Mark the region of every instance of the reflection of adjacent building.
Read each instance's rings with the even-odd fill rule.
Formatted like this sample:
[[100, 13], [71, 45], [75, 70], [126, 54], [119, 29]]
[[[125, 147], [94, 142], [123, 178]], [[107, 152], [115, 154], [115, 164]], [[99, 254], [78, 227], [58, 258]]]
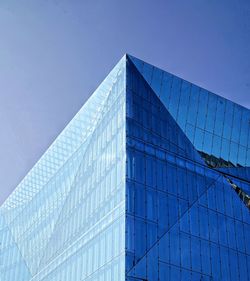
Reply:
[[231, 179], [227, 178], [227, 180], [238, 195], [241, 199], [246, 205], [250, 210], [250, 198], [248, 194], [247, 194], [240, 188], [235, 184], [233, 182]]
[[[243, 170], [244, 172], [244, 167], [237, 165], [237, 167], [230, 162], [224, 160], [220, 158], [220, 159], [212, 155], [208, 155], [204, 152], [200, 152], [201, 155], [205, 161], [207, 165], [211, 167], [212, 168], [217, 168], [222, 172], [224, 171], [224, 175], [227, 180], [232, 188], [233, 188], [240, 198], [250, 210], [250, 196], [241, 188], [234, 183], [233, 180], [228, 177], [228, 175], [232, 177], [233, 175], [237, 178], [241, 177], [241, 181], [246, 181], [247, 186], [248, 185], [250, 184], [249, 180], [244, 179], [244, 177], [240, 176], [237, 174], [237, 170], [239, 171]], [[248, 189], [249, 194], [250, 193], [250, 189]], [[223, 168], [227, 168], [225, 169], [223, 170]], [[235, 173], [236, 170], [236, 175]]]

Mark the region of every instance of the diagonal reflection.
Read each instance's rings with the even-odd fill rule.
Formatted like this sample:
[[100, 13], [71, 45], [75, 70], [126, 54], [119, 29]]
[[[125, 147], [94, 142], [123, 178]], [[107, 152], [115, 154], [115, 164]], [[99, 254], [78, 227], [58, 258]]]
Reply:
[[126, 273], [127, 274], [129, 274], [140, 262], [159, 242], [162, 238], [170, 232], [172, 228], [174, 228], [176, 224], [178, 224], [182, 218], [199, 200], [202, 196], [206, 194], [206, 193], [219, 179], [223, 177], [223, 176], [219, 174], [217, 178], [215, 178], [213, 182], [209, 184], [205, 190], [191, 203], [190, 207], [186, 209], [183, 213], [173, 225], [159, 237], [155, 243], [153, 243], [149, 249], [147, 249], [143, 256], [138, 259], [135, 263]]
[[[54, 227], [54, 231], [52, 233], [46, 248], [44, 252], [43, 256], [40, 261], [37, 270], [38, 271], [42, 269], [48, 263], [54, 258], [55, 258], [57, 254], [59, 249], [56, 250], [51, 253], [51, 256], [46, 256], [47, 253], [51, 252], [48, 250], [50, 246], [54, 243], [52, 242], [56, 240], [57, 232], [60, 230], [59, 227], [62, 223], [65, 218], [65, 216], [64, 212], [66, 207], [70, 205], [70, 201], [72, 200], [72, 195], [77, 187], [78, 187], [77, 182], [80, 175], [80, 171], [82, 170], [83, 166], [87, 160], [86, 159], [86, 155], [89, 149], [92, 145], [92, 142], [95, 135], [95, 132], [107, 111], [109, 107], [108, 104], [112, 103], [112, 99], [114, 98], [110, 89], [110, 93], [107, 97], [102, 110], [99, 115], [98, 121], [97, 121], [95, 126], [93, 129], [91, 136], [89, 137], [87, 146], [84, 150], [83, 152], [82, 159], [76, 172], [69, 191], [59, 215]], [[115, 80], [114, 82], [113, 86], [115, 84]]]

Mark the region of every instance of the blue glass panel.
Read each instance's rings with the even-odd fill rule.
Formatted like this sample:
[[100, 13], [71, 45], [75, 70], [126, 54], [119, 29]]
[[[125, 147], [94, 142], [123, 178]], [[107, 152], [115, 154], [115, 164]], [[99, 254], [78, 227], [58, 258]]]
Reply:
[[[186, 81], [167, 72], [151, 66], [143, 61], [143, 68], [140, 59], [129, 56], [129, 57], [150, 86], [151, 86], [155, 93], [161, 100], [172, 116], [177, 122], [180, 127], [185, 133], [191, 142], [195, 145], [196, 149], [208, 153], [213, 145], [211, 153], [218, 158], [223, 157], [227, 161], [244, 166], [250, 166], [250, 152], [248, 151], [250, 144], [250, 136], [249, 132], [250, 128], [249, 122], [250, 118], [250, 110], [236, 104], [201, 88]], [[241, 153], [240, 157], [236, 154], [234, 145], [228, 145], [227, 149], [221, 152], [224, 148], [223, 143], [229, 143], [233, 142], [237, 147], [241, 146]], [[156, 78], [152, 80], [152, 68], [155, 74]], [[205, 140], [207, 134], [210, 134], [208, 139]], [[196, 136], [194, 140], [194, 132], [196, 132]], [[203, 144], [206, 140], [206, 145]], [[210, 135], [213, 136], [212, 140]]]
[[[249, 233], [249, 218], [246, 214], [247, 210], [228, 183], [222, 174], [205, 166], [190, 154], [184, 157], [178, 145], [189, 145], [186, 139], [180, 141], [173, 125], [170, 130], [159, 130], [158, 126], [152, 117], [151, 122], [149, 114], [154, 115], [154, 103], [158, 108], [158, 120], [163, 119], [166, 125], [168, 119], [160, 116], [164, 113], [167, 117], [169, 112], [161, 110], [161, 105], [143, 79], [128, 62], [127, 71], [127, 98], [133, 101], [128, 105], [133, 108], [127, 110], [134, 114], [127, 116], [127, 149], [129, 157], [136, 158], [139, 152], [141, 159], [141, 166], [145, 176], [137, 180], [132, 177], [127, 177], [127, 188], [130, 188], [130, 181], [138, 185], [139, 195], [143, 189], [142, 201], [146, 200], [141, 208], [146, 215], [144, 216], [138, 212], [133, 212], [135, 227], [134, 237], [143, 236], [142, 242], [134, 240], [134, 259], [130, 257], [126, 269], [128, 277], [141, 280], [182, 280], [240, 280], [247, 277], [246, 265], [240, 277], [237, 261], [237, 268], [233, 275], [229, 269], [234, 253], [247, 253], [246, 242], [245, 233]], [[199, 102], [200, 95], [207, 98], [208, 106], [203, 108], [205, 121], [200, 122], [200, 128], [195, 127], [195, 136], [197, 135], [197, 146], [203, 142], [203, 148], [220, 156], [222, 138], [208, 130], [215, 130], [216, 109], [213, 113], [205, 111], [218, 106], [218, 101], [216, 95], [211, 96], [206, 90], [199, 90], [197, 97]], [[184, 81], [180, 87], [178, 79], [173, 79], [173, 84], [176, 88], [175, 93], [182, 90], [193, 92]], [[227, 155], [228, 161], [232, 156], [232, 144], [228, 140]], [[173, 106], [179, 102], [171, 93], [169, 101]], [[177, 146], [167, 143], [173, 139]], [[136, 85], [130, 81], [138, 80]], [[203, 118], [200, 110], [199, 120]], [[136, 205], [141, 206], [139, 198]], [[140, 95], [140, 102], [136, 98]], [[143, 113], [143, 120], [141, 116], [141, 109]], [[161, 74], [158, 70], [158, 79]], [[184, 96], [179, 99], [184, 101]], [[163, 136], [165, 141], [160, 141]], [[182, 120], [188, 119], [188, 115]], [[146, 106], [145, 110], [140, 108]], [[142, 106], [138, 106], [141, 101]], [[143, 227], [139, 225], [143, 222]]]
[[238, 168], [218, 168], [217, 170], [226, 174], [226, 175], [230, 175], [240, 179], [245, 180], [250, 182], [250, 167], [242, 167]]

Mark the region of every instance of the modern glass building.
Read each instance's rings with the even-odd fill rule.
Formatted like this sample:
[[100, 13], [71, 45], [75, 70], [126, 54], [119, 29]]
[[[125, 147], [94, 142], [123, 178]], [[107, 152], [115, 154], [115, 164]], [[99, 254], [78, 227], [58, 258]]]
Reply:
[[250, 281], [250, 110], [234, 103], [129, 55], [125, 55], [89, 99], [0, 208], [0, 281], [177, 281], [222, 281]]

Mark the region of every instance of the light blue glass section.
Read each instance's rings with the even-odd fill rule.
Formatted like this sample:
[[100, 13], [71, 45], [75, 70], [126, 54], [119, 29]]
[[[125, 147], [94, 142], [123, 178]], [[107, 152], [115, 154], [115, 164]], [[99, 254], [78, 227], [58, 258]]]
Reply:
[[1, 209], [1, 232], [0, 241], [2, 249], [1, 254], [5, 262], [1, 264], [0, 281], [49, 280], [68, 281], [75, 280], [122, 280], [125, 275], [124, 263], [125, 259], [125, 130], [125, 65], [126, 61], [124, 56], [73, 119], [3, 205]]
[[14, 239], [9, 228], [6, 223], [2, 215], [0, 215], [0, 281], [14, 280], [18, 280], [22, 281], [26, 280], [30, 280], [31, 274]]
[[235, 165], [250, 166], [250, 110], [223, 98], [182, 79], [129, 55], [129, 57], [163, 103], [177, 122], [183, 131], [195, 146], [197, 150], [223, 159], [230, 162]]

